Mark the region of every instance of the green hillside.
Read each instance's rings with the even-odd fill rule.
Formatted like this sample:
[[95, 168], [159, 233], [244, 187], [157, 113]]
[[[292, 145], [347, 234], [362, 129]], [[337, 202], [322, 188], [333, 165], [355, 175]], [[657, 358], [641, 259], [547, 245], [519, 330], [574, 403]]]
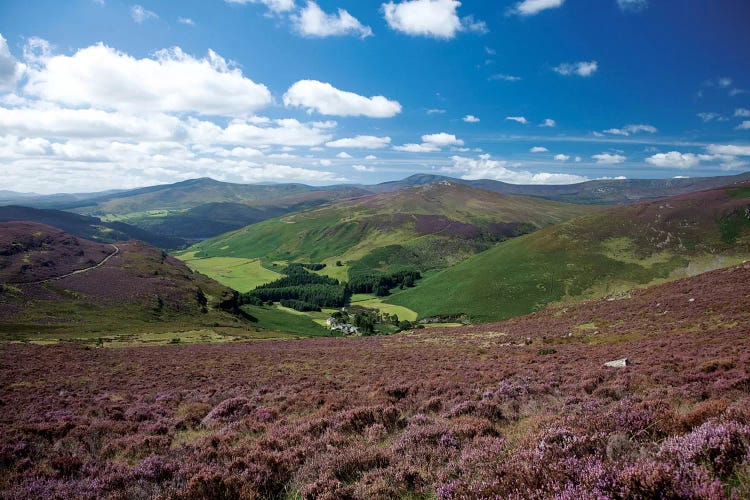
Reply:
[[382, 269], [406, 265], [426, 269], [446, 267], [508, 238], [591, 212], [594, 208], [522, 197], [503, 195], [451, 182], [441, 182], [430, 185], [336, 202], [326, 206], [264, 221], [195, 245], [189, 249], [198, 258], [223, 257], [261, 258], [266, 263], [277, 261], [323, 262], [333, 269], [338, 260], [346, 268], [367, 261], [367, 269]]
[[452, 267], [425, 278], [417, 288], [401, 291], [388, 298], [387, 302], [404, 306], [419, 312], [421, 316], [467, 314], [476, 322], [504, 319], [538, 310], [553, 302], [572, 301], [617, 294], [630, 288], [734, 264], [750, 256], [750, 189], [744, 186], [706, 191], [637, 205], [616, 208], [572, 220], [501, 244]]

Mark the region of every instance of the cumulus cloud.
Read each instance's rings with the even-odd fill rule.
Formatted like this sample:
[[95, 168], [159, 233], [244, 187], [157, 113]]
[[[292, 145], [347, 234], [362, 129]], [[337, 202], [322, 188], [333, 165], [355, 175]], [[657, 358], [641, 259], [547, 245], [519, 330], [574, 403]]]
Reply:
[[441, 133], [422, 135], [422, 144], [411, 143], [400, 146], [394, 146], [393, 150], [415, 153], [428, 153], [441, 151], [443, 147], [456, 146], [464, 146], [464, 141], [458, 138], [453, 134], [441, 132]]
[[399, 3], [390, 1], [381, 5], [386, 22], [391, 29], [414, 36], [424, 36], [442, 39], [453, 39], [458, 32], [465, 31], [486, 32], [487, 28], [484, 22], [475, 20], [471, 17], [460, 18], [457, 10], [462, 3], [456, 0], [405, 0]]
[[528, 124], [528, 120], [525, 117], [521, 116], [508, 116], [504, 119], [507, 121], [513, 121], [517, 122], [521, 124]]
[[555, 120], [550, 118], [546, 118], [543, 123], [538, 126], [543, 127], [553, 128], [557, 126], [557, 124]]
[[546, 152], [550, 151], [545, 147], [537, 146], [533, 147], [529, 150], [529, 151], [533, 153], [539, 153]]
[[421, 138], [424, 143], [433, 144], [441, 147], [450, 146], [464, 146], [464, 141], [457, 138], [454, 134], [450, 134], [442, 132], [440, 133], [423, 135]]
[[391, 142], [391, 138], [386, 136], [387, 137], [368, 136], [360, 135], [352, 138], [344, 138], [333, 141], [327, 142], [325, 146], [332, 148], [349, 148], [372, 149], [378, 149], [387, 147]]
[[591, 61], [587, 62], [583, 61], [582, 62], [568, 63], [563, 63], [554, 68], [554, 71], [561, 75], [566, 76], [576, 75], [583, 77], [588, 77], [594, 74], [598, 69], [598, 61]]
[[463, 119], [464, 122], [471, 123], [476, 123], [480, 122], [480, 119], [477, 117], [473, 115], [466, 115]]
[[644, 10], [648, 7], [648, 0], [617, 0], [618, 5], [621, 10], [626, 11], [636, 12]]
[[182, 17], [178, 17], [177, 22], [188, 26], [194, 26], [197, 24], [190, 18]]
[[130, 10], [131, 16], [134, 22], [141, 24], [145, 21], [152, 19], [158, 19], [159, 16], [154, 12], [145, 9], [140, 5], [137, 4], [132, 6]]
[[185, 53], [178, 47], [158, 51], [152, 58], [137, 59], [102, 44], [97, 44], [77, 51], [72, 55], [42, 55], [27, 69], [28, 80], [23, 91], [38, 98], [72, 106], [87, 106], [136, 112], [162, 111], [167, 112], [193, 112], [206, 115], [235, 116], [245, 115], [271, 103], [271, 95], [268, 89], [244, 76], [239, 69], [230, 67], [224, 58], [210, 49], [206, 58], [197, 58]]
[[477, 158], [470, 158], [459, 156], [450, 157], [453, 162], [452, 166], [442, 168], [442, 172], [459, 175], [464, 179], [491, 179], [516, 184], [569, 184], [581, 182], [589, 179], [578, 175], [542, 172], [536, 173], [520, 170], [513, 170], [508, 162], [503, 160], [494, 160], [488, 155], [482, 155]]
[[735, 110], [734, 116], [737, 117], [750, 117], [750, 109], [743, 108], [739, 108]]
[[374, 160], [378, 159], [378, 157], [374, 155], [367, 155], [365, 158], [365, 160]]
[[294, 23], [298, 32], [303, 35], [313, 37], [323, 37], [352, 35], [357, 36], [363, 39], [373, 34], [371, 28], [362, 24], [359, 20], [354, 17], [346, 10], [339, 8], [336, 14], [328, 14], [321, 9], [316, 2], [309, 0], [306, 5], [294, 18]]
[[10, 52], [6, 39], [0, 34], [0, 90], [13, 88], [20, 77], [25, 67], [15, 59]]
[[592, 155], [592, 158], [595, 159], [597, 164], [609, 165], [622, 163], [627, 159], [624, 155], [608, 153], [602, 153], [600, 154]]
[[667, 153], [661, 153], [653, 155], [645, 160], [648, 163], [655, 166], [665, 168], [681, 168], [685, 169], [697, 166], [701, 160], [698, 156], [692, 153], [683, 153], [676, 151], [672, 151]]
[[565, 0], [523, 0], [517, 4], [513, 10], [514, 13], [523, 16], [528, 16], [535, 15], [544, 10], [561, 7]]
[[554, 156], [554, 160], [564, 162], [570, 159], [570, 156], [563, 154], [558, 154]]
[[305, 108], [308, 113], [317, 112], [324, 115], [345, 116], [364, 116], [374, 118], [388, 118], [400, 113], [402, 109], [401, 105], [396, 101], [387, 99], [383, 96], [364, 97], [355, 93], [340, 90], [327, 83], [314, 80], [302, 80], [293, 84], [283, 96], [283, 101], [286, 106]]
[[270, 10], [275, 13], [287, 12], [292, 10], [296, 7], [294, 0], [225, 0], [226, 3], [235, 4], [240, 4], [242, 5], [252, 3], [265, 5]]
[[736, 129], [741, 130], [750, 130], [750, 120], [746, 120], [736, 127]]
[[651, 125], [645, 124], [636, 124], [632, 125], [627, 125], [621, 128], [615, 128], [609, 129], [604, 131], [604, 133], [613, 135], [628, 136], [639, 133], [644, 132], [652, 134], [658, 132], [657, 128]]
[[344, 152], [342, 151], [336, 155], [337, 158], [344, 159], [349, 159], [353, 158], [352, 155], [351, 155], [346, 152]]

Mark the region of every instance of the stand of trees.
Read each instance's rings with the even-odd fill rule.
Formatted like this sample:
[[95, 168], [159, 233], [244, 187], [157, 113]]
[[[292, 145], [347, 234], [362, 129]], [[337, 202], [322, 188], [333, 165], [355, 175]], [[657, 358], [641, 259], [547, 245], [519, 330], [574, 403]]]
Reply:
[[323, 308], [343, 307], [349, 301], [351, 294], [347, 286], [332, 278], [315, 274], [308, 272], [303, 264], [291, 264], [284, 270], [286, 276], [267, 284], [262, 285], [242, 296], [242, 303], [258, 305], [264, 302], [280, 302], [285, 306], [302, 311], [319, 310]]
[[389, 274], [373, 272], [365, 273], [359, 273], [351, 276], [348, 285], [352, 293], [373, 293], [378, 296], [386, 296], [390, 294], [389, 290], [397, 286], [401, 288], [409, 287], [413, 287], [416, 281], [421, 279], [421, 273], [413, 269], [408, 269], [399, 271]]

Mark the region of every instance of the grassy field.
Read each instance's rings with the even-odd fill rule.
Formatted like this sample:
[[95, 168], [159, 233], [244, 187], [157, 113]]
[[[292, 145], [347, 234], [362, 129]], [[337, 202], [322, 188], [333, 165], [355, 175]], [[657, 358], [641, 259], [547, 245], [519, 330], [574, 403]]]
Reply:
[[327, 328], [316, 322], [314, 318], [308, 313], [300, 313], [278, 305], [272, 306], [260, 306], [244, 305], [243, 310], [258, 319], [258, 325], [264, 329], [271, 331], [283, 332], [305, 336], [331, 336], [331, 332]]
[[196, 258], [193, 252], [187, 252], [176, 256], [182, 260], [192, 269], [208, 276], [222, 284], [241, 292], [247, 292], [261, 285], [278, 279], [281, 275], [264, 267], [260, 259], [250, 259], [230, 257]]
[[351, 304], [368, 308], [377, 309], [384, 313], [393, 314], [397, 315], [400, 320], [414, 321], [418, 318], [418, 313], [406, 307], [398, 305], [385, 303], [382, 298], [367, 294], [356, 294], [352, 296]]

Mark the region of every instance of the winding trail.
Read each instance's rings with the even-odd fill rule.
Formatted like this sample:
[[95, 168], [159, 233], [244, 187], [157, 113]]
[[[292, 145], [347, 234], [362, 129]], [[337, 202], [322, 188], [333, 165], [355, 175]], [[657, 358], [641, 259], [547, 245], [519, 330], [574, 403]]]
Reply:
[[120, 250], [118, 246], [114, 244], [110, 244], [114, 250], [111, 254], [105, 257], [102, 261], [95, 265], [82, 269], [78, 270], [59, 276], [36, 281], [28, 282], [10, 283], [8, 284], [20, 285], [18, 284], [27, 285], [31, 285], [42, 284], [66, 278], [75, 275], [91, 271], [104, 265], [112, 258], [119, 254]]

